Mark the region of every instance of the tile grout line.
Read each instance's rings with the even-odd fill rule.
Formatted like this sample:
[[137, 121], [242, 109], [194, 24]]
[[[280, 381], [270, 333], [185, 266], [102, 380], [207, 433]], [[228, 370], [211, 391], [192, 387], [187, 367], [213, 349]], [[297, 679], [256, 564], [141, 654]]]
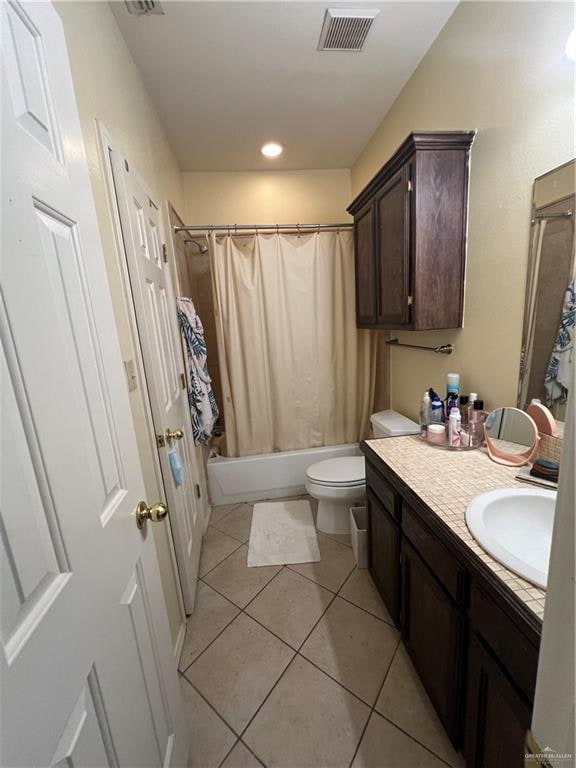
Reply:
[[231, 754], [234, 749], [240, 741], [239, 736], [225, 755], [224, 757], [218, 765], [218, 768], [222, 768], [221, 767], [225, 762]]
[[355, 759], [368, 727], [369, 722], [372, 718], [376, 705], [381, 694], [387, 679], [394, 660], [402, 641], [400, 636], [395, 650], [389, 664], [372, 706], [355, 750], [350, 762], [349, 768], [352, 768], [352, 765]]
[[[238, 612], [218, 633], [208, 644], [181, 673], [184, 674], [208, 649], [238, 617], [242, 613], [243, 613], [250, 618], [253, 618], [235, 603], [232, 601], [225, 595], [206, 582], [200, 579], [207, 586], [232, 605]], [[282, 567], [259, 591], [254, 597], [254, 599], [275, 579], [282, 570]], [[251, 603], [248, 603], [246, 607]]]
[[[227, 559], [243, 545], [236, 539], [225, 534], [217, 529], [219, 534], [227, 536], [232, 539], [234, 543], [238, 543], [238, 545], [234, 550], [227, 554], [224, 558], [211, 568], [207, 571], [202, 574], [203, 575], [198, 574], [198, 579], [203, 579], [223, 562]], [[208, 527], [213, 527], [212, 525]]]
[[[280, 568], [258, 591], [249, 601], [244, 607], [240, 607], [229, 598], [213, 586], [208, 582], [205, 582], [208, 586], [233, 605], [241, 612], [244, 613], [246, 608], [263, 592], [282, 571], [285, 566], [280, 566]], [[265, 566], [268, 567], [275, 567], [273, 566]]]
[[294, 654], [270, 690], [256, 710], [245, 727], [240, 734], [240, 738], [242, 741], [244, 736], [251, 725], [272, 693], [278, 685], [298, 655], [295, 651]]
[[378, 693], [374, 702], [370, 709], [370, 713], [350, 764], [350, 768], [360, 747], [369, 723], [375, 713], [395, 728], [446, 765], [450, 768], [455, 768], [429, 747], [409, 732], [388, 717], [377, 710], [376, 706], [387, 680], [394, 661], [400, 650], [403, 644], [400, 636], [396, 648], [386, 672], [382, 683], [379, 688]]
[[[360, 702], [369, 708], [369, 713], [350, 763], [351, 767], [357, 754], [369, 724], [375, 713], [406, 736], [450, 768], [455, 768], [443, 758], [393, 721], [376, 710], [376, 705], [388, 678], [389, 672], [402, 644], [401, 635], [372, 706], [300, 652], [303, 647], [337, 597], [343, 600], [398, 631], [394, 625], [353, 602], [340, 594], [345, 585], [357, 568], [357, 564], [353, 567], [336, 592], [291, 568], [289, 564], [284, 564], [280, 569], [250, 600], [244, 608], [240, 608], [225, 595], [206, 582], [209, 587], [239, 610], [238, 614], [231, 620], [193, 661], [185, 670], [186, 672], [215, 641], [238, 617], [242, 613], [262, 627], [290, 649], [294, 654], [274, 684], [239, 735], [193, 684], [187, 677], [186, 680], [237, 738], [219, 766], [222, 765], [239, 742], [265, 767], [264, 763], [243, 740], [243, 737], [276, 687], [280, 682], [297, 657], [302, 658]], [[331, 593], [331, 599], [299, 646], [297, 650], [282, 638], [244, 610], [286, 569], [304, 578]], [[203, 576], [201, 580], [238, 550], [238, 547]], [[238, 541], [235, 537], [213, 526], [218, 532]], [[350, 546], [335, 539], [330, 539], [341, 546], [348, 548]], [[222, 520], [238, 508], [240, 504], [222, 518]], [[242, 542], [239, 546], [248, 546], [247, 542]]]
[[354, 602], [339, 593], [335, 595], [349, 604], [363, 611], [372, 617], [382, 622], [388, 626], [399, 631], [395, 624], [392, 623], [392, 619], [388, 621], [379, 616]]
[[189, 679], [182, 675], [186, 681], [197, 694], [205, 703], [218, 717], [226, 726], [232, 733], [236, 738], [237, 741], [240, 738], [238, 734], [211, 703], [206, 697]]
[[[374, 713], [379, 716], [414, 742], [431, 754], [437, 759], [446, 765], [450, 768], [456, 768], [422, 742], [403, 728], [386, 716], [381, 714], [378, 710], [374, 709]], [[456, 754], [462, 754], [458, 752], [453, 748]]]
[[[231, 604], [238, 609], [238, 613], [226, 624], [208, 644], [183, 670], [179, 670], [182, 675], [185, 676], [185, 672], [187, 672], [190, 668], [208, 649], [233, 622], [238, 616], [242, 611], [235, 604]], [[218, 594], [222, 597], [221, 593], [216, 593]]]
[[[262, 708], [274, 690], [286, 673], [288, 669], [293, 663], [297, 656], [299, 656], [299, 650], [293, 650], [295, 649], [283, 640], [282, 640], [294, 653], [292, 658], [259, 706], [241, 734], [241, 739], [255, 719]], [[317, 625], [336, 598], [336, 594], [332, 593], [332, 598], [300, 645], [299, 648], [304, 644]], [[276, 637], [279, 637], [270, 630], [248, 614], [247, 615]]]

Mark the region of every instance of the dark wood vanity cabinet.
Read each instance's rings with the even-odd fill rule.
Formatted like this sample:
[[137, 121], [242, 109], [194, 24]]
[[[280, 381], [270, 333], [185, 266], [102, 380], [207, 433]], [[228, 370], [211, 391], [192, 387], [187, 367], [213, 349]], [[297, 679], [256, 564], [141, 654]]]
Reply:
[[400, 625], [400, 529], [389, 513], [373, 493], [368, 492], [366, 500], [369, 525], [369, 569], [372, 577], [396, 626]]
[[488, 649], [477, 635], [473, 634], [470, 638], [468, 660], [465, 740], [463, 750], [467, 768], [495, 768], [500, 765], [509, 768], [523, 768], [525, 764], [524, 755], [526, 751], [525, 742], [531, 719], [531, 706], [521, 695]]
[[489, 571], [485, 570], [465, 544], [430, 510], [410, 490], [368, 447], [362, 444], [366, 459], [366, 494], [369, 517], [369, 567], [375, 583], [392, 617], [400, 628], [404, 644], [438, 715], [456, 749], [463, 750], [467, 768], [521, 768], [524, 764], [526, 732], [529, 728], [534, 695], [541, 627], [541, 621]]
[[402, 639], [419, 673], [425, 688], [453, 744], [460, 744], [463, 682], [462, 672], [465, 629], [465, 617], [437, 581], [427, 566], [404, 536], [402, 542], [402, 614], [401, 621]]
[[347, 209], [354, 216], [356, 301], [357, 326], [363, 328], [424, 330], [461, 327], [462, 323], [465, 269], [469, 154], [475, 131], [413, 132]]

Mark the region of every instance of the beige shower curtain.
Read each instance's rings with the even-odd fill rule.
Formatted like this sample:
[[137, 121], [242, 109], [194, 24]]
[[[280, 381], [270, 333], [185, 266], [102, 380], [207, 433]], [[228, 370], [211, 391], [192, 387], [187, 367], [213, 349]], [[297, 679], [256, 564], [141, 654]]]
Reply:
[[259, 234], [252, 237], [210, 236], [211, 261], [228, 456], [241, 456], [355, 442], [366, 435], [374, 396], [375, 368], [375, 334], [356, 329], [352, 231], [295, 235]]

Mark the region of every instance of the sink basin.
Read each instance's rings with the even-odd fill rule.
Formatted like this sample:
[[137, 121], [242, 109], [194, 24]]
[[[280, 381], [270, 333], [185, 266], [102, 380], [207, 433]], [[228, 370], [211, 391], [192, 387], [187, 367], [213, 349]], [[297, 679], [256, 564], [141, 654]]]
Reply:
[[546, 589], [556, 497], [556, 492], [542, 489], [500, 489], [482, 494], [474, 498], [467, 507], [466, 522], [471, 533], [482, 548], [509, 569], [537, 586]]

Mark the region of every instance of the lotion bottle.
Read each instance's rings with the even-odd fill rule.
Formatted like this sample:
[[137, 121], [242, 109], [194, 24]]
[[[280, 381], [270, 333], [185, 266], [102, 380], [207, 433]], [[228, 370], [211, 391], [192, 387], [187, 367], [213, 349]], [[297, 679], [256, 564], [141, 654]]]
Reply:
[[420, 409], [420, 432], [423, 437], [427, 437], [427, 427], [431, 420], [431, 403], [430, 396], [428, 391], [426, 391], [422, 399]]
[[460, 413], [458, 408], [452, 408], [449, 418], [448, 429], [448, 442], [450, 446], [456, 447], [460, 446], [461, 418]]

